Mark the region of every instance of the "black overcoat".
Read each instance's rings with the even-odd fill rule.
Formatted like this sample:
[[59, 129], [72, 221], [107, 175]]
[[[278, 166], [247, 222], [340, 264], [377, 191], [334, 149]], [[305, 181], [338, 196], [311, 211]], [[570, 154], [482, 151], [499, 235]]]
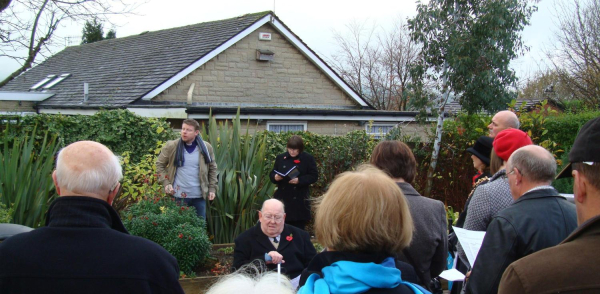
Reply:
[[[238, 269], [244, 265], [258, 259], [264, 261], [265, 253], [272, 251], [277, 251], [282, 255], [285, 262], [281, 267], [282, 272], [292, 279], [301, 274], [303, 270], [317, 253], [310, 239], [309, 233], [290, 225], [285, 225], [280, 238], [280, 244], [276, 250], [267, 236], [263, 233], [259, 222], [258, 224], [239, 235], [235, 240], [234, 260], [233, 264], [234, 268]], [[266, 266], [271, 270], [276, 270], [277, 266], [273, 263]]]
[[310, 201], [309, 196], [310, 195], [309, 186], [318, 180], [318, 171], [314, 157], [308, 153], [302, 151], [297, 157], [292, 157], [286, 152], [277, 156], [273, 169], [282, 172], [287, 171], [296, 165], [300, 173], [298, 180], [298, 184], [288, 184], [285, 180], [275, 181], [275, 172], [271, 171], [270, 180], [278, 186], [273, 197], [283, 202], [285, 206], [286, 218], [287, 221], [307, 221], [311, 219]]

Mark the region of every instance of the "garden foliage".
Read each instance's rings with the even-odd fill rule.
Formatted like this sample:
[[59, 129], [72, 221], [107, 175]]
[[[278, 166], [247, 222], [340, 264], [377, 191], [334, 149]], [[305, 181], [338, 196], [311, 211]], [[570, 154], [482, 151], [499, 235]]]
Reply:
[[54, 156], [58, 149], [56, 138], [45, 132], [41, 137], [40, 141], [36, 140], [36, 132], [35, 128], [30, 132], [26, 132], [17, 137], [12, 139], [5, 135], [9, 130], [3, 130], [0, 142], [0, 201], [9, 212], [12, 222], [34, 228], [44, 225], [48, 205], [55, 196], [53, 183], [51, 175], [53, 168]]
[[123, 222], [130, 234], [142, 237], [150, 240], [162, 246], [177, 259], [180, 269], [184, 274], [193, 276], [195, 267], [206, 260], [210, 255], [211, 244], [206, 233], [205, 224], [204, 220], [198, 217], [193, 207], [179, 206], [172, 198], [154, 196], [156, 197], [145, 197], [132, 205], [128, 209], [124, 211], [122, 216]]
[[238, 235], [256, 224], [258, 220], [257, 212], [264, 201], [272, 196], [275, 187], [269, 180], [269, 173], [264, 166], [272, 163], [266, 159], [268, 143], [264, 134], [249, 135], [248, 130], [242, 135], [239, 111], [236, 116], [231, 122], [231, 126], [228, 121], [218, 123], [213, 117], [209, 120], [208, 134], [203, 134], [204, 140], [208, 141], [213, 147], [216, 162], [218, 166], [218, 190], [215, 200], [207, 203], [208, 230], [214, 238], [212, 243], [231, 243]]

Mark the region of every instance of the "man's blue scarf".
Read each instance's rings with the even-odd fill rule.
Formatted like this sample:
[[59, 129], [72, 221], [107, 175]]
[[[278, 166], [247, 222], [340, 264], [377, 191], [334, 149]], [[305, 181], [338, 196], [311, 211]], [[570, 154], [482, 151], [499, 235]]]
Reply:
[[[174, 160], [175, 161], [174, 163], [176, 167], [182, 167], [184, 164], [185, 159], [184, 161], [185, 144], [181, 138], [178, 143]], [[205, 143], [204, 142], [199, 136], [196, 136], [195, 141], [200, 148], [206, 163], [207, 164], [212, 162], [212, 158], [210, 156]]]
[[402, 284], [407, 286], [415, 293], [431, 294], [426, 290], [418, 285], [403, 281], [402, 282], [400, 270], [395, 267], [395, 263], [393, 257], [387, 257], [381, 264], [369, 263], [361, 263], [346, 261], [338, 261], [322, 269], [323, 278], [317, 274], [310, 275], [303, 287], [299, 289], [298, 294], [341, 294], [362, 293], [367, 291], [372, 288], [380, 288], [389, 289], [394, 288]]

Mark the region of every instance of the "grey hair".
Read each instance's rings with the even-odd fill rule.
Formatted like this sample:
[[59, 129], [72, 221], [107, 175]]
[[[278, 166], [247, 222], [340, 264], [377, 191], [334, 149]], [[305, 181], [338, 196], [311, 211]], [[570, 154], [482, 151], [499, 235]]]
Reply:
[[518, 149], [510, 156], [507, 166], [507, 172], [516, 167], [523, 176], [533, 182], [538, 183], [548, 183], [552, 182], [556, 174], [557, 165], [553, 155], [543, 147], [534, 145], [528, 145], [530, 146], [525, 146]]
[[73, 191], [95, 193], [101, 195], [108, 195], [108, 192], [115, 188], [116, 183], [123, 178], [122, 168], [118, 157], [112, 154], [111, 155], [109, 160], [103, 161], [101, 165], [97, 166], [81, 171], [75, 171], [65, 164], [63, 158], [63, 148], [58, 155], [56, 163], [56, 175], [57, 181], [65, 190]]
[[249, 263], [233, 273], [223, 277], [208, 290], [207, 294], [233, 294], [242, 293], [257, 294], [270, 293], [293, 294], [295, 291], [290, 281], [283, 273], [280, 278], [280, 284], [278, 281], [278, 274], [275, 272], [268, 272], [263, 264], [261, 262], [258, 266], [253, 263]]

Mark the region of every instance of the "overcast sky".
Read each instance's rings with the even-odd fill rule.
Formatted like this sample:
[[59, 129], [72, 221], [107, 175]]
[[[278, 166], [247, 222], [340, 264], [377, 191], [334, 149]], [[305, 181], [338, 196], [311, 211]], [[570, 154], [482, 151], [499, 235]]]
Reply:
[[[213, 1], [179, 0], [163, 1], [151, 0], [137, 9], [138, 15], [112, 18], [116, 25], [117, 37], [123, 37], [144, 32], [171, 28], [208, 21], [223, 19], [272, 9], [280, 19], [311, 48], [324, 57], [328, 57], [337, 49], [332, 37], [335, 31], [344, 31], [346, 25], [354, 20], [364, 22], [375, 23], [383, 28], [389, 27], [399, 17], [405, 18], [414, 16], [416, 8], [415, 0], [370, 0], [366, 1], [316, 0], [293, 1], [289, 0], [221, 0]], [[543, 56], [541, 51], [550, 41], [551, 33], [554, 28], [551, 10], [553, 0], [542, 0], [538, 5], [539, 11], [533, 14], [530, 26], [525, 29], [523, 36], [525, 43], [532, 49], [526, 55], [513, 62], [513, 67], [519, 76], [524, 77], [531, 74], [540, 67]], [[83, 24], [69, 23], [57, 31], [60, 38], [71, 37], [72, 46], [80, 43]], [[0, 58], [0, 78], [4, 78], [19, 66], [14, 61]], [[110, 25], [106, 25], [105, 31], [110, 30]], [[59, 52], [63, 47], [59, 47], [54, 50]]]

